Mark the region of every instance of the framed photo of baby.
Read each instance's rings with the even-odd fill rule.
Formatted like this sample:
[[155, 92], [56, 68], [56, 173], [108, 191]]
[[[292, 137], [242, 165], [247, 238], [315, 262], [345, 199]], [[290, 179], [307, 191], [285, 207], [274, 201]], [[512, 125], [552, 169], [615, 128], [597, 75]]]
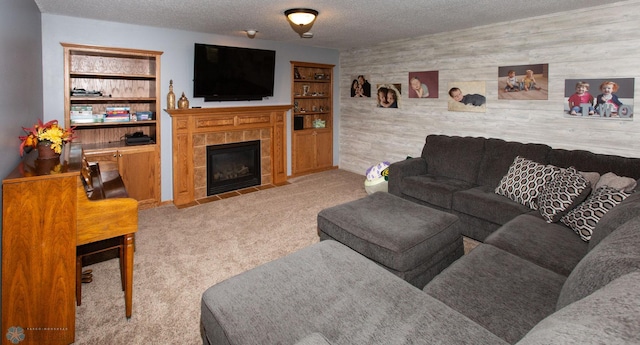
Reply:
[[468, 82], [448, 82], [448, 111], [454, 111], [481, 112], [486, 112], [486, 83], [483, 81], [472, 81]]
[[400, 104], [401, 96], [401, 84], [396, 84], [389, 83], [385, 84], [376, 84], [376, 101], [377, 107], [382, 108], [399, 108]]
[[421, 72], [409, 72], [409, 81], [408, 98], [438, 98], [438, 90], [439, 86], [438, 81], [438, 71], [425, 71]]
[[548, 100], [548, 64], [530, 64], [528, 65], [502, 66], [498, 68], [498, 99], [525, 100]]
[[350, 90], [351, 97], [364, 97], [371, 98], [371, 85], [368, 80], [368, 76], [364, 75], [355, 75], [350, 79], [352, 80]]
[[605, 78], [601, 79], [587, 78], [580, 79], [565, 79], [564, 102], [564, 117], [627, 120], [633, 120], [634, 88], [634, 78]]

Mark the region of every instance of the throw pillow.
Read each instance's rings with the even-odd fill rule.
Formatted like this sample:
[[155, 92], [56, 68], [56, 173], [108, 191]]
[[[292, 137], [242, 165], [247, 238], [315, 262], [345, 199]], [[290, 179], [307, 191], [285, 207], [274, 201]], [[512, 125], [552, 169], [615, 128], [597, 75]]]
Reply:
[[580, 171], [580, 173], [590, 184], [592, 192], [596, 189], [597, 182], [599, 181], [601, 175], [597, 172], [586, 172]]
[[601, 176], [595, 188], [599, 188], [603, 186], [608, 186], [628, 193], [633, 191], [636, 187], [637, 181], [632, 178], [626, 177], [622, 177], [615, 174], [615, 173], [610, 172]]
[[545, 165], [517, 156], [511, 165], [506, 175], [504, 175], [499, 184], [495, 189], [495, 193], [505, 196], [536, 211], [537, 207], [534, 201], [545, 185], [555, 174], [559, 172], [559, 168], [549, 165]]
[[542, 217], [549, 223], [556, 222], [571, 209], [582, 202], [588, 195], [591, 190], [590, 184], [575, 168], [571, 167], [555, 175], [544, 187], [537, 199], [536, 203]]
[[596, 190], [582, 203], [567, 213], [560, 221], [564, 224], [572, 229], [585, 241], [589, 241], [598, 221], [611, 209], [627, 198], [630, 194], [608, 186], [604, 186]]

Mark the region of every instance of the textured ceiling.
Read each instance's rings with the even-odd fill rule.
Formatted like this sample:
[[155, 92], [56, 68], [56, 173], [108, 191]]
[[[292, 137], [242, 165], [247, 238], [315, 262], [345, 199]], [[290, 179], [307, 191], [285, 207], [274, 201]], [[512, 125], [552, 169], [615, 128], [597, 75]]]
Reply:
[[[180, 0], [34, 0], [42, 13], [54, 14], [185, 30], [232, 36], [246, 36], [243, 30], [256, 29], [258, 33], [255, 39], [262, 39], [314, 46], [341, 49], [365, 47], [379, 43], [507, 21], [595, 6], [600, 6], [620, 1], [598, 0], [404, 0], [399, 1], [379, 0], [317, 0], [313, 1], [291, 0]], [[315, 36], [310, 39], [300, 38], [288, 24], [283, 13], [288, 8], [305, 7], [317, 9], [320, 13], [311, 31]]]

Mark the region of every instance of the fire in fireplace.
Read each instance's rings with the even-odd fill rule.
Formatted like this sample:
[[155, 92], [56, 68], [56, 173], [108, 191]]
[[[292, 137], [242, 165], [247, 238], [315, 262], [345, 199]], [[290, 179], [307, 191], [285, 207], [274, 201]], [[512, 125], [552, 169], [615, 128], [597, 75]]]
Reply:
[[260, 145], [260, 140], [250, 141], [227, 144], [207, 146], [207, 195], [212, 195], [249, 187], [261, 184]]

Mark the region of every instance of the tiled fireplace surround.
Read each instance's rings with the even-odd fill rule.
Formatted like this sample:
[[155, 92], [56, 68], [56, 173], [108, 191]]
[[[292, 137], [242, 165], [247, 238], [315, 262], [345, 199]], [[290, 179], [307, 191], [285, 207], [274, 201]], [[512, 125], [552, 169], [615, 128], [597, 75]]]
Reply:
[[282, 184], [286, 182], [286, 112], [290, 109], [290, 105], [280, 106], [239, 107], [217, 108], [205, 108], [166, 110], [172, 118], [173, 164], [173, 201], [176, 206], [184, 206], [207, 197], [207, 187], [206, 146], [214, 145], [257, 140], [261, 141], [261, 184]]

